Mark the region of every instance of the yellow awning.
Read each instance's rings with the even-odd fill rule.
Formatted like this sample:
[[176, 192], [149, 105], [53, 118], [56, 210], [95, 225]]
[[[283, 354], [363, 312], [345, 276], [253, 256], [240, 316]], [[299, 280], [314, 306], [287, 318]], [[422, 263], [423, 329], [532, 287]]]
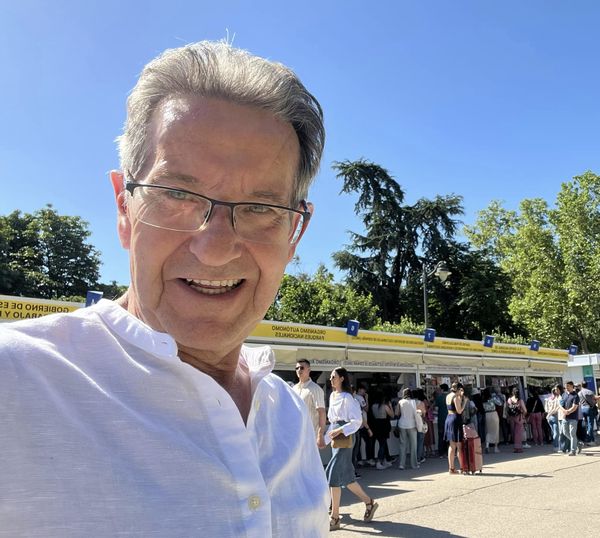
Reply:
[[425, 365], [448, 366], [459, 366], [467, 368], [475, 368], [481, 365], [481, 359], [479, 358], [475, 359], [468, 357], [452, 355], [434, 354], [424, 354], [423, 358], [423, 362]]
[[306, 359], [310, 361], [315, 360], [324, 360], [337, 362], [341, 365], [343, 360], [345, 359], [345, 348], [325, 347], [297, 347], [296, 360], [302, 359]]
[[484, 367], [503, 369], [522, 370], [528, 368], [529, 360], [525, 358], [521, 360], [511, 359], [489, 358], [483, 358], [482, 362]]
[[549, 371], [558, 372], [565, 372], [567, 367], [567, 363], [536, 361], [531, 359], [530, 366], [532, 369]]
[[374, 366], [385, 366], [400, 367], [404, 365], [413, 365], [421, 363], [421, 353], [402, 352], [390, 351], [383, 352], [370, 350], [350, 349], [348, 352], [348, 364], [367, 366], [371, 364]]
[[295, 347], [277, 346], [271, 346], [272, 349], [275, 355], [276, 365], [286, 364], [290, 364], [295, 365], [297, 358], [297, 350]]

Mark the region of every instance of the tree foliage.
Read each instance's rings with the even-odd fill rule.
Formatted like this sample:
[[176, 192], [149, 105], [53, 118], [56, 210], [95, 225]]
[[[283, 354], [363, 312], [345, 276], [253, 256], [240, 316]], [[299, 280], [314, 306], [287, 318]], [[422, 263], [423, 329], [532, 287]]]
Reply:
[[400, 320], [406, 309], [406, 294], [403, 290], [418, 282], [421, 273], [422, 259], [437, 260], [447, 259], [451, 243], [459, 222], [455, 217], [463, 214], [462, 198], [456, 195], [438, 196], [431, 200], [422, 198], [413, 205], [404, 204], [404, 191], [386, 170], [377, 164], [365, 160], [336, 162], [333, 167], [337, 172], [337, 178], [343, 181], [341, 192], [359, 194], [354, 210], [362, 218], [365, 230], [364, 234], [350, 232], [351, 242], [347, 249], [333, 254], [334, 264], [347, 273], [347, 283], [361, 293], [371, 293], [384, 321], [395, 322]]
[[342, 327], [346, 326], [348, 319], [355, 319], [360, 321], [363, 328], [370, 328], [378, 322], [377, 308], [372, 302], [371, 295], [364, 295], [343, 284], [334, 282], [334, 277], [322, 264], [313, 277], [303, 273], [296, 276], [288, 274], [284, 275], [278, 294], [274, 303], [267, 312], [265, 318], [280, 321]]
[[469, 239], [490, 259], [497, 260], [501, 268], [510, 279], [513, 290], [509, 305], [509, 310], [515, 322], [523, 327], [531, 337], [539, 339], [546, 346], [565, 347], [575, 340], [585, 352], [600, 346], [600, 313], [597, 306], [600, 300], [600, 177], [589, 171], [563, 184], [557, 198], [556, 206], [552, 209], [543, 199], [525, 199], [521, 203], [518, 211], [508, 211], [497, 201], [481, 212], [475, 225], [466, 229]]
[[87, 290], [97, 283], [99, 274], [100, 254], [87, 240], [90, 235], [88, 224], [79, 217], [60, 215], [49, 205], [32, 213], [23, 213], [15, 211], [5, 216], [0, 216], [0, 294], [37, 297], [50, 299], [68, 296], [85, 296]]

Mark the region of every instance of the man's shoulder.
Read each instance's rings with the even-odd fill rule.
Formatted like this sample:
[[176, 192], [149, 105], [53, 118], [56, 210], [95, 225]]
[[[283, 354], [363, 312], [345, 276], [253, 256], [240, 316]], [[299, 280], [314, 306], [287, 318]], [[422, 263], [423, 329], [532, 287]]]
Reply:
[[315, 382], [311, 379], [308, 383], [307, 386], [311, 391], [320, 393], [324, 392], [321, 386], [320, 386]]
[[86, 322], [86, 316], [79, 311], [68, 313], [60, 313], [22, 321], [0, 324], [0, 348], [3, 354], [22, 350], [24, 348], [43, 348], [57, 343], [76, 330], [81, 330]]

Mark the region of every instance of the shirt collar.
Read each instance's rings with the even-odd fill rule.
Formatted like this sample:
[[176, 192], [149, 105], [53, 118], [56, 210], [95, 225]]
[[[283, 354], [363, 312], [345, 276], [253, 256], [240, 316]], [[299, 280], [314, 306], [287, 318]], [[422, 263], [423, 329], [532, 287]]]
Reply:
[[[160, 358], [179, 360], [177, 343], [169, 334], [156, 331], [113, 301], [103, 299], [94, 305], [85, 310], [95, 310], [109, 328], [122, 339], [147, 352]], [[252, 381], [253, 389], [259, 381], [272, 371], [275, 363], [273, 352], [269, 346], [250, 346], [242, 345], [240, 353], [240, 360], [246, 364]]]
[[160, 358], [169, 359], [178, 359], [178, 351], [177, 344], [173, 338], [166, 333], [159, 332], [154, 330], [113, 301], [103, 299], [90, 308], [89, 306], [89, 310], [95, 310], [109, 328], [122, 339], [139, 348], [147, 352]]

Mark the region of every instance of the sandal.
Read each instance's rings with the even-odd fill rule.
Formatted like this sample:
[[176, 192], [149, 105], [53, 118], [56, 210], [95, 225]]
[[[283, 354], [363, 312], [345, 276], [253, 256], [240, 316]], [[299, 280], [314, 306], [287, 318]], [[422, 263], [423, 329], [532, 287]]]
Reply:
[[366, 510], [363, 518], [365, 522], [371, 521], [373, 518], [375, 512], [378, 507], [378, 503], [377, 503], [372, 499], [371, 498], [369, 503], [365, 503], [366, 505]]
[[340, 517], [336, 518], [331, 517], [330, 520], [330, 531], [337, 530], [341, 529], [340, 528]]
[[458, 474], [458, 471], [456, 469], [452, 468], [449, 469], [449, 474]]

